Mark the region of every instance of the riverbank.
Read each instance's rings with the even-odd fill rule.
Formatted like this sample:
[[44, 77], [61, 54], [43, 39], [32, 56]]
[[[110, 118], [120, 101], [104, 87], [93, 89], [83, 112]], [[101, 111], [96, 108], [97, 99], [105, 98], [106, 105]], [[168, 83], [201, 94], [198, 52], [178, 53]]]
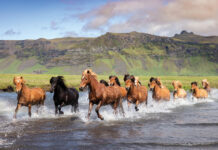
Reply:
[[[8, 88], [11, 92], [11, 87], [14, 88], [13, 81], [14, 76], [23, 76], [27, 86], [32, 87], [40, 87], [47, 91], [50, 89], [50, 85], [49, 81], [52, 76], [56, 76], [58, 75], [46, 74], [0, 74], [0, 90], [3, 91], [7, 91]], [[205, 78], [209, 81], [212, 88], [218, 88], [218, 76], [159, 76], [159, 77], [164, 85], [168, 87], [172, 92], [173, 88], [171, 83], [173, 82], [171, 81], [177, 80], [181, 81], [185, 90], [189, 90], [190, 88], [190, 83], [194, 81], [198, 82], [199, 87], [202, 87], [201, 84], [202, 79], [206, 79]], [[74, 87], [78, 90], [81, 79], [81, 75], [64, 75], [64, 78], [68, 87]], [[139, 76], [139, 78], [142, 84], [143, 85], [147, 86], [150, 78], [150, 76]], [[98, 80], [104, 79], [104, 80], [108, 81], [108, 76], [110, 75], [98, 75]], [[124, 86], [123, 76], [118, 75], [120, 81], [122, 86]]]

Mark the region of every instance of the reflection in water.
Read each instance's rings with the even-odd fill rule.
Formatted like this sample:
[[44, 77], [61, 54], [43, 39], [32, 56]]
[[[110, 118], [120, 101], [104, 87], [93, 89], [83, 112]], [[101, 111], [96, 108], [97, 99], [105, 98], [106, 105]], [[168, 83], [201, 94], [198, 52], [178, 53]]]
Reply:
[[134, 106], [128, 112], [126, 101], [123, 102], [124, 108], [126, 112], [125, 119], [122, 115], [114, 116], [113, 111], [109, 106], [102, 107], [100, 110], [105, 119], [103, 122], [99, 120], [94, 110], [92, 112], [89, 122], [86, 118], [88, 107], [87, 93], [80, 93], [79, 106], [79, 113], [75, 114], [71, 112], [71, 106], [67, 106], [62, 110], [66, 113], [62, 116], [54, 116], [54, 106], [52, 98], [52, 94], [48, 93], [44, 108], [42, 108], [39, 114], [35, 113], [37, 108], [33, 107], [32, 118], [28, 118], [27, 108], [23, 107], [18, 113], [17, 120], [13, 120], [13, 115], [16, 104], [16, 93], [0, 93], [0, 118], [1, 122], [0, 127], [0, 148], [11, 149], [98, 149], [143, 149], [147, 148], [158, 149], [165, 147], [168, 149], [173, 148], [183, 149], [192, 148], [196, 148], [215, 149], [218, 145], [218, 90], [214, 89], [211, 94], [211, 98], [204, 100], [199, 100], [193, 99], [189, 94], [187, 99], [172, 100], [169, 102], [162, 102], [158, 103], [153, 101], [149, 92], [148, 107], [140, 106], [140, 111], [135, 113]]

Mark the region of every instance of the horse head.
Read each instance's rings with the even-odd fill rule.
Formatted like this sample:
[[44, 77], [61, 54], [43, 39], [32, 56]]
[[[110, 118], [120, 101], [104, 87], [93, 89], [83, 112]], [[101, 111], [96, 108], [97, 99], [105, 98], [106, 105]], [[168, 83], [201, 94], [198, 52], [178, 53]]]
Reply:
[[197, 82], [192, 82], [191, 85], [191, 91], [194, 91], [197, 87]]
[[209, 85], [209, 81], [208, 83], [207, 79], [203, 79], [202, 82], [202, 84], [203, 88], [207, 88]]
[[62, 76], [58, 76], [56, 77], [52, 77], [50, 80], [51, 87], [50, 90], [51, 93], [55, 90], [58, 85], [59, 85], [64, 88], [66, 88], [65, 84], [64, 83], [64, 77]]
[[113, 75], [109, 76], [109, 85], [112, 86], [116, 85], [121, 86], [120, 82], [117, 76], [111, 76]]
[[25, 85], [25, 82], [22, 76], [16, 76], [18, 77], [14, 77], [13, 82], [16, 87], [16, 91], [17, 93], [20, 92], [23, 86], [24, 83]]
[[174, 91], [176, 91], [180, 88], [182, 88], [182, 83], [179, 81], [173, 81], [172, 84], [174, 88]]
[[127, 78], [126, 77], [125, 86], [126, 90], [129, 91], [132, 84], [133, 86], [135, 83], [135, 77], [132, 75], [130, 76]]
[[93, 76], [97, 81], [97, 77], [96, 73], [95, 73], [90, 69], [85, 69], [87, 70], [83, 71], [80, 84], [79, 90], [82, 91], [88, 86], [86, 85], [89, 85], [91, 81], [90, 78], [90, 76]]

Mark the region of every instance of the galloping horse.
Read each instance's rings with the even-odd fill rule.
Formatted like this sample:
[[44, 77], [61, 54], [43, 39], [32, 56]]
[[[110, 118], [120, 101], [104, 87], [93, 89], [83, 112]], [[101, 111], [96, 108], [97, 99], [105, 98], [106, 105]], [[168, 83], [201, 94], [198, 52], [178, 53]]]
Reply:
[[199, 89], [197, 85], [197, 82], [192, 82], [191, 85], [191, 90], [193, 94], [194, 97], [199, 98], [207, 98], [208, 96], [208, 92], [204, 89]]
[[158, 100], [158, 101], [162, 99], [165, 100], [170, 100], [170, 92], [166, 87], [161, 84], [160, 79], [151, 77], [150, 80], [150, 84], [149, 82], [148, 86], [153, 93], [152, 96], [153, 99]]
[[118, 86], [119, 87], [122, 94], [122, 98], [126, 98], [127, 94], [127, 92], [125, 88], [123, 86], [122, 88], [119, 80], [117, 76], [109, 76], [109, 85], [112, 86]]
[[[16, 92], [18, 93], [17, 97], [18, 103], [17, 101], [17, 106], [15, 110], [14, 118], [16, 118], [16, 115], [18, 111], [21, 107], [22, 106], [27, 106], [28, 108], [28, 112], [30, 118], [31, 116], [31, 106], [34, 105], [38, 105], [38, 108], [39, 108], [40, 105], [44, 105], [44, 101], [46, 97], [45, 92], [43, 89], [39, 88], [31, 88], [33, 89], [28, 88], [25, 84], [25, 82], [22, 76], [18, 76], [20, 77], [14, 77], [13, 82], [15, 86], [16, 84]], [[38, 109], [37, 110], [38, 113]]]
[[174, 98], [185, 98], [187, 95], [186, 91], [183, 89], [182, 90], [182, 85], [180, 81], [173, 81], [172, 84], [174, 88], [174, 90], [173, 94]]
[[211, 91], [209, 81], [208, 83], [207, 79], [203, 79], [202, 82], [203, 89], [205, 89], [209, 94], [210, 92]]
[[137, 111], [139, 110], [138, 107], [139, 104], [144, 102], [147, 106], [147, 100], [148, 96], [147, 89], [145, 86], [136, 86], [135, 84], [135, 80], [134, 76], [127, 76], [129, 77], [124, 77], [125, 81], [125, 85], [127, 92], [127, 98], [128, 102], [136, 104], [135, 105], [135, 110]]
[[89, 104], [88, 119], [89, 119], [93, 105], [94, 104], [98, 105], [97, 106], [95, 110], [99, 118], [102, 120], [104, 119], [102, 115], [99, 112], [99, 110], [101, 106], [110, 104], [113, 108], [116, 115], [117, 113], [117, 107], [120, 106], [123, 114], [124, 116], [124, 112], [121, 99], [122, 96], [119, 88], [115, 86], [109, 86], [107, 87], [103, 84], [98, 82], [97, 79], [97, 75], [90, 69], [88, 69], [83, 72], [80, 85], [80, 88], [79, 88], [81, 91], [88, 86], [90, 90], [89, 93]]
[[56, 77], [52, 77], [50, 80], [51, 87], [50, 91], [51, 93], [54, 92], [53, 101], [54, 99], [55, 109], [55, 114], [57, 114], [59, 109], [59, 114], [65, 114], [63, 113], [65, 112], [61, 111], [61, 107], [68, 105], [72, 105], [72, 107], [71, 111], [73, 111], [72, 109], [74, 108], [74, 112], [76, 112], [78, 108], [78, 101], [79, 95], [78, 91], [74, 88], [69, 88], [65, 85], [64, 80], [62, 76], [58, 76]]

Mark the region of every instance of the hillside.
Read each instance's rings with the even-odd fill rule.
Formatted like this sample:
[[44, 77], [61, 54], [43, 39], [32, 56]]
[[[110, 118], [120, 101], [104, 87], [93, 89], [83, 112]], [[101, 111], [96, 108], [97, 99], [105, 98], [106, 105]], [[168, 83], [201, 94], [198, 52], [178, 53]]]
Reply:
[[210, 36], [208, 37], [197, 35], [191, 32], [182, 31], [180, 34], [177, 34], [173, 37], [164, 37], [135, 32], [127, 33], [108, 33], [96, 38], [62, 38], [47, 40], [49, 39], [27, 40], [12, 41], [2, 40], [0, 42], [0, 73], [36, 73], [69, 74], [81, 74], [82, 70], [90, 66], [98, 73], [103, 74], [123, 74], [128, 72], [138, 75], [218, 75], [218, 36]]

